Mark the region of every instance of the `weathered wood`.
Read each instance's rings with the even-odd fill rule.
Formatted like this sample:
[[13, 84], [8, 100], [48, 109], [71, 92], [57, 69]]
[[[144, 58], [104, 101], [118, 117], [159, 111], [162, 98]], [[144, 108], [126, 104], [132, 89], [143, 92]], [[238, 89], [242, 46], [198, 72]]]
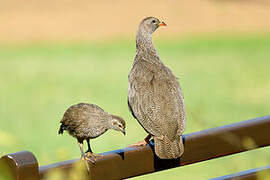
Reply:
[[[201, 131], [185, 135], [184, 136], [185, 152], [181, 158], [169, 160], [163, 160], [154, 155], [154, 144], [152, 141], [150, 146], [134, 148], [127, 148], [109, 152], [103, 153], [104, 156], [98, 159], [95, 165], [90, 163], [90, 172], [88, 176], [84, 170], [83, 174], [86, 179], [121, 179], [145, 174], [167, 169], [186, 165], [202, 161], [250, 150], [270, 145], [270, 135], [269, 131], [270, 123], [270, 116], [263, 117], [237, 123]], [[72, 160], [40, 167], [39, 170], [41, 179], [45, 179], [49, 171], [54, 170], [64, 171], [67, 175], [77, 163], [80, 160]]]
[[31, 152], [27, 151], [22, 151], [20, 152], [8, 154], [2, 157], [1, 156], [0, 162], [1, 166], [11, 175], [13, 179], [20, 180], [36, 180], [40, 179], [39, 175], [39, 171], [37, 159], [35, 157]]

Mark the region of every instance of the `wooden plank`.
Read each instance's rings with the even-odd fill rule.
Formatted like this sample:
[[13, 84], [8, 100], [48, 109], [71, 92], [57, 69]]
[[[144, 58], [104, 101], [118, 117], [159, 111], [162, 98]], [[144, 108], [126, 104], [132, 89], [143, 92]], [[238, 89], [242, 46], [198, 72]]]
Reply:
[[57, 170], [62, 171], [68, 176], [70, 172], [77, 173], [79, 177], [83, 177], [86, 179], [121, 179], [155, 172], [163, 170], [186, 165], [211, 159], [250, 150], [270, 145], [270, 135], [269, 131], [270, 123], [270, 116], [266, 116], [237, 123], [201, 131], [185, 135], [184, 136], [185, 152], [181, 158], [169, 160], [163, 160], [154, 155], [154, 145], [153, 141], [149, 146], [134, 148], [126, 148], [104, 153], [102, 154], [105, 155], [97, 160], [96, 164], [89, 163], [90, 167], [90, 172], [88, 175], [85, 168], [83, 171], [71, 171], [80, 163], [78, 159], [40, 167], [39, 170], [41, 179], [46, 179], [48, 172]]
[[39, 171], [37, 159], [35, 157], [31, 152], [27, 151], [22, 151], [20, 152], [8, 154], [0, 158], [0, 168], [2, 168], [6, 171], [8, 171], [7, 174], [11, 175], [12, 178], [18, 180], [38, 180], [40, 179], [39, 175]]

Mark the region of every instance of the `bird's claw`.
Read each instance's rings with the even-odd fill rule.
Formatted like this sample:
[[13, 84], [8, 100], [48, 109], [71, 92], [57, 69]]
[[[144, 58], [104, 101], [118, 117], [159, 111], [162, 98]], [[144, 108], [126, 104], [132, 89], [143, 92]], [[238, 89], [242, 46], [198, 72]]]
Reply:
[[95, 164], [96, 160], [96, 158], [92, 156], [84, 156], [80, 159], [83, 160], [89, 161], [94, 164]]
[[89, 157], [94, 157], [92, 156], [97, 157], [101, 157], [105, 156], [101, 154], [89, 153], [91, 152], [86, 152], [86, 156]]
[[130, 145], [127, 147], [134, 147], [141, 146], [145, 146], [150, 143], [145, 140], [141, 140], [143, 141], [140, 141], [136, 143]]
[[93, 163], [94, 164], [95, 164], [98, 157], [102, 157], [104, 156], [100, 154], [96, 154], [89, 152], [87, 152], [85, 156], [85, 159]]

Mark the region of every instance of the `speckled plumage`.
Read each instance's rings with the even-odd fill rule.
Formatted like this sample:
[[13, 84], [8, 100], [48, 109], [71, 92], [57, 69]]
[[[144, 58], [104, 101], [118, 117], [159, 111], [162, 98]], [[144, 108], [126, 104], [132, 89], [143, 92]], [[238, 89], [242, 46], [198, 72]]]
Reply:
[[182, 139], [182, 134], [185, 127], [185, 110], [184, 99], [182, 93], [182, 91], [177, 79], [169, 68], [166, 67], [161, 60], [152, 42], [152, 33], [159, 27], [152, 23], [154, 19], [160, 23], [158, 19], [152, 17], [148, 17], [142, 21], [139, 27], [136, 38], [136, 54], [134, 60], [128, 79], [128, 101], [129, 107], [133, 115], [147, 132], [154, 137], [155, 145], [155, 151], [158, 156], [163, 159], [168, 159], [177, 158], [181, 156], [184, 150]]
[[83, 139], [84, 139], [91, 138], [89, 139], [95, 138], [99, 136], [109, 129], [108, 121], [111, 117], [109, 114], [99, 107], [95, 105], [91, 104], [79, 103], [81, 104], [74, 105], [67, 109], [61, 121], [60, 122], [65, 128], [68, 132], [71, 135], [76, 138]]
[[92, 153], [90, 146], [89, 140], [97, 137], [105, 133], [108, 129], [112, 129], [120, 131], [125, 134], [125, 121], [121, 117], [107, 113], [103, 109], [96, 105], [92, 104], [83, 103], [79, 103], [68, 108], [64, 114], [62, 120], [60, 121], [61, 125], [58, 134], [62, 134], [64, 130], [67, 130], [69, 134], [76, 138], [77, 138], [79, 144], [82, 152], [82, 158], [84, 154], [82, 145], [84, 140], [87, 140], [88, 146], [88, 152]]

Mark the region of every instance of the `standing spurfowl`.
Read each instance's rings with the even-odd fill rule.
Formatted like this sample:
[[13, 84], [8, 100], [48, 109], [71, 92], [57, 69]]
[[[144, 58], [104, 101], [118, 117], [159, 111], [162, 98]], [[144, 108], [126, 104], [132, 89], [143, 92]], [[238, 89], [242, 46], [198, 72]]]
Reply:
[[128, 106], [133, 116], [134, 116], [149, 135], [144, 140], [130, 146], [140, 146], [148, 144], [152, 135], [155, 143], [155, 152], [158, 157], [162, 159], [171, 159], [180, 157], [184, 151], [184, 147], [182, 139], [182, 134], [184, 130], [186, 117], [185, 116], [185, 106], [181, 88], [176, 77], [169, 68], [165, 66], [161, 60], [155, 47], [152, 41], [152, 33], [160, 26], [166, 26], [166, 24], [158, 19], [153, 17], [148, 17], [143, 19], [139, 26], [136, 37], [136, 53], [132, 67], [128, 77]]
[[[94, 163], [97, 155], [93, 155], [90, 145], [90, 139], [93, 139], [103, 134], [109, 129], [113, 129], [122, 132], [125, 136], [125, 121], [121, 117], [107, 113], [102, 109], [96, 105], [92, 104], [83, 103], [79, 103], [68, 108], [65, 113], [61, 121], [60, 120], [61, 125], [59, 129], [59, 134], [63, 134], [63, 130], [67, 130], [69, 134], [76, 138], [78, 142], [81, 152], [81, 159], [85, 159], [89, 160]], [[83, 148], [83, 142], [85, 139], [87, 142], [88, 148], [87, 153], [87, 157], [85, 156]]]

